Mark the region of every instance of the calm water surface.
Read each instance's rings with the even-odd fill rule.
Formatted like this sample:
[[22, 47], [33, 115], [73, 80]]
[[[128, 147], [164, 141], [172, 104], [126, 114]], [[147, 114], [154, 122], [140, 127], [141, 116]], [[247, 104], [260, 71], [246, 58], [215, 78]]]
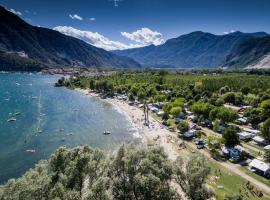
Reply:
[[[0, 183], [3, 183], [10, 178], [17, 178], [41, 159], [46, 159], [56, 149], [60, 146], [66, 146], [70, 147], [87, 144], [93, 147], [98, 147], [107, 151], [113, 151], [119, 144], [126, 143], [139, 142], [138, 138], [134, 137], [136, 130], [133, 129], [131, 124], [124, 115], [120, 113], [111, 105], [93, 97], [86, 96], [78, 92], [69, 90], [65, 88], [56, 88], [53, 86], [59, 76], [28, 74], [0, 74], [0, 175]], [[106, 130], [112, 131], [112, 135], [104, 136], [102, 133]], [[13, 118], [17, 120], [13, 122], [7, 122]], [[35, 150], [35, 153], [27, 152], [27, 150]]]

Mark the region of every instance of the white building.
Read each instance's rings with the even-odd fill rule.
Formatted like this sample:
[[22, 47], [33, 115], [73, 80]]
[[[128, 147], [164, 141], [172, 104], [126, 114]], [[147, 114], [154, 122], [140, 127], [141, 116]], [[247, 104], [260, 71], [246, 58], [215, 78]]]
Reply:
[[249, 166], [250, 170], [259, 174], [263, 176], [268, 177], [270, 176], [270, 164], [264, 162], [257, 159], [253, 159], [249, 164]]
[[268, 145], [264, 147], [264, 150], [270, 150], [270, 145]]
[[236, 134], [238, 135], [240, 140], [248, 140], [254, 137], [254, 135], [253, 134], [248, 132], [243, 131]]
[[260, 131], [258, 130], [247, 128], [242, 129], [246, 132], [248, 132], [254, 134], [254, 136], [261, 134], [260, 133]]
[[263, 145], [265, 143], [265, 139], [259, 136], [256, 136], [251, 139], [259, 145]]

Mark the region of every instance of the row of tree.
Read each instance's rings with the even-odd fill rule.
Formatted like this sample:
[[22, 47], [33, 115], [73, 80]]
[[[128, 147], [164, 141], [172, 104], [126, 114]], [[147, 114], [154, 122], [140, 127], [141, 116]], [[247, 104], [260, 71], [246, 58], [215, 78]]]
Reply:
[[158, 148], [147, 148], [149, 149], [121, 146], [115, 155], [107, 155], [103, 152], [99, 150], [94, 150], [87, 146], [70, 149], [66, 148], [60, 148], [52, 155], [48, 161], [42, 161], [34, 168], [25, 173], [21, 178], [9, 180], [3, 187], [0, 187], [0, 200], [42, 200], [79, 200], [83, 199], [96, 200], [143, 200], [158, 199], [162, 200], [181, 199], [180, 195], [176, 190], [177, 187], [181, 188], [191, 199], [201, 200], [211, 198], [214, 194], [210, 188], [206, 186], [205, 180], [209, 173], [210, 169], [205, 159], [197, 155], [193, 155], [187, 162], [179, 158], [174, 162], [170, 161], [162, 149]]

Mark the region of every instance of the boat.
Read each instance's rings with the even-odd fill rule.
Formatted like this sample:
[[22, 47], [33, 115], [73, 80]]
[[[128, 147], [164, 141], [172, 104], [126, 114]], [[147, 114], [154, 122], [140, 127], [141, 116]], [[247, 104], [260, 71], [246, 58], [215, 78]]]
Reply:
[[65, 138], [62, 138], [61, 141], [64, 142], [65, 140]]
[[6, 121], [9, 122], [15, 122], [16, 120], [16, 118], [12, 118], [14, 117], [11, 118]]
[[19, 86], [21, 84], [17, 82], [16, 81], [16, 85]]
[[23, 113], [19, 112], [14, 113], [15, 116], [21, 115]]
[[33, 153], [37, 152], [36, 151], [35, 149], [27, 149], [26, 152]]
[[42, 133], [43, 131], [42, 130], [38, 130], [37, 133]]
[[30, 97], [33, 99], [38, 99], [38, 97], [34, 96]]
[[104, 131], [103, 133], [104, 135], [108, 135], [112, 133], [109, 131]]

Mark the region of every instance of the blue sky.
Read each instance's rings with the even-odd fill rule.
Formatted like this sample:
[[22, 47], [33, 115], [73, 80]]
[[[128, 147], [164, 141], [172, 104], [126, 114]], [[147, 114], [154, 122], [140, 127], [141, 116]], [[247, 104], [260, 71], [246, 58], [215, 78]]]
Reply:
[[[55, 0], [0, 0], [0, 4], [7, 8], [17, 12], [17, 14], [31, 24], [51, 28], [58, 27], [58, 31], [81, 38], [94, 45], [98, 40], [101, 44], [95, 45], [112, 50], [106, 47], [111, 45], [110, 42], [114, 43], [112, 49], [123, 48], [127, 48], [152, 44], [159, 44], [170, 38], [194, 31], [200, 30], [217, 34], [223, 34], [232, 30], [237, 30], [245, 32], [250, 32], [263, 31], [270, 32], [270, 0], [78, 0], [74, 1], [68, 0], [63, 1]], [[100, 42], [99, 40], [106, 40]]]

